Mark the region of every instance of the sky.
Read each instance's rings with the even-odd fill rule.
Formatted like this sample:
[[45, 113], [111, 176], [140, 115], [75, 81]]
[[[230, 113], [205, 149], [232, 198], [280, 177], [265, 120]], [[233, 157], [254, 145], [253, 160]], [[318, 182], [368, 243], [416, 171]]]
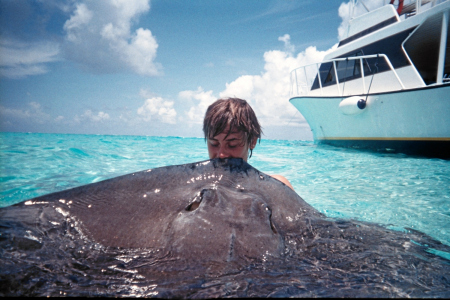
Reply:
[[207, 107], [219, 98], [236, 97], [247, 100], [254, 110], [263, 128], [263, 139], [313, 140], [310, 129], [304, 118], [289, 102], [289, 72], [299, 66], [320, 61], [338, 42], [349, 16], [349, 1], [331, 0], [322, 1], [312, 0], [115, 0], [0, 0], [0, 132], [25, 132], [203, 137], [202, 122]]

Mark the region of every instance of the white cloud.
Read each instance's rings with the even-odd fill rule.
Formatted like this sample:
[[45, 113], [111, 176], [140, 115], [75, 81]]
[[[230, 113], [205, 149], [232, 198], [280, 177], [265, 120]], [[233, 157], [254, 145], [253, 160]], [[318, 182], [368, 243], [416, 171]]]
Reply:
[[0, 39], [0, 75], [4, 77], [13, 78], [22, 78], [31, 75], [35, 75], [47, 73], [49, 71], [45, 64], [58, 60], [59, 48], [58, 44], [49, 42], [30, 43], [7, 39]]
[[0, 107], [0, 115], [2, 115], [2, 119], [6, 118], [7, 117], [11, 117], [23, 119], [27, 118], [30, 116], [30, 112], [27, 110], [16, 109], [8, 108], [1, 106]]
[[158, 43], [149, 29], [139, 28], [134, 32], [130, 31], [132, 25], [140, 16], [150, 10], [149, 0], [120, 0], [88, 1], [82, 0], [76, 6], [70, 19], [66, 21], [64, 28], [66, 36], [65, 52], [68, 58], [79, 63], [84, 68], [97, 73], [104, 73], [124, 71], [131, 71], [141, 75], [154, 76], [159, 74], [161, 67], [155, 61]]
[[111, 119], [110, 118], [109, 114], [101, 111], [96, 114], [96, 115], [89, 109], [88, 108], [80, 118], [77, 114], [74, 118], [75, 122], [78, 123], [88, 121], [94, 122], [98, 122], [103, 121]]
[[143, 98], [144, 99], [156, 97], [157, 97], [159, 96], [155, 93], [147, 89], [145, 89], [141, 88], [139, 92], [139, 96]]
[[189, 121], [193, 123], [202, 123], [205, 114], [208, 106], [218, 99], [213, 95], [213, 91], [209, 91], [205, 92], [200, 86], [196, 91], [188, 90], [183, 91], [178, 94], [179, 98], [183, 101], [189, 101], [196, 104], [191, 106], [188, 112], [186, 113]]
[[[279, 51], [277, 50], [265, 52], [264, 57], [265, 62], [264, 71], [261, 75], [244, 75], [231, 82], [226, 84], [226, 89], [219, 94], [219, 98], [238, 97], [247, 100], [255, 111], [259, 119], [263, 126], [284, 125], [297, 126], [301, 126], [305, 125], [305, 121], [293, 106], [288, 101], [290, 94], [290, 71], [295, 68], [304, 65], [322, 61], [325, 55], [338, 45], [326, 51], [319, 51], [314, 47], [308, 47], [305, 51], [298, 53], [295, 57], [292, 53], [294, 46], [290, 44], [290, 36], [286, 34], [278, 39], [285, 43], [286, 51]], [[212, 90], [205, 92], [201, 86], [196, 90], [188, 90], [180, 92], [178, 96], [182, 103], [192, 103], [189, 109], [186, 113], [187, 121], [191, 123], [202, 123], [206, 111], [208, 106], [218, 99], [214, 94]], [[295, 114], [296, 118], [292, 119]]]
[[146, 100], [143, 106], [137, 109], [137, 114], [145, 121], [151, 121], [152, 119], [163, 122], [163, 123], [174, 124], [176, 123], [176, 117], [177, 113], [173, 107], [174, 101], [167, 101], [160, 97], [154, 97]]
[[29, 102], [27, 108], [23, 109], [17, 109], [7, 108], [0, 105], [0, 115], [2, 119], [8, 119], [16, 121], [25, 122], [30, 122], [34, 123], [43, 124], [50, 120], [50, 115], [43, 111], [40, 104], [36, 102]]
[[126, 59], [128, 63], [132, 68], [135, 72], [141, 75], [158, 75], [158, 68], [154, 61], [156, 57], [156, 52], [158, 45], [150, 30], [146, 29], [139, 28], [133, 36], [131, 40], [131, 45], [123, 44], [123, 51], [126, 55]]
[[288, 53], [293, 53], [295, 50], [295, 46], [290, 43], [290, 36], [289, 34], [285, 34], [284, 36], [278, 38], [278, 40], [284, 42], [285, 47], [285, 51], [290, 52]]
[[64, 25], [64, 29], [67, 33], [67, 39], [72, 42], [78, 42], [81, 34], [78, 29], [88, 25], [91, 20], [94, 14], [89, 10], [85, 4], [82, 3], [77, 5], [75, 11], [73, 15]]
[[[236, 97], [245, 99], [251, 104], [263, 126], [272, 125], [298, 125], [305, 122], [303, 118], [299, 116], [292, 124], [292, 118], [298, 111], [289, 103], [290, 71], [295, 68], [304, 65], [316, 62], [320, 62], [331, 49], [326, 51], [319, 51], [314, 47], [309, 47], [304, 51], [299, 53], [294, 57], [290, 52], [278, 51], [277, 50], [265, 52], [264, 57], [265, 62], [264, 71], [261, 75], [245, 75], [238, 78], [232, 82], [226, 84], [226, 89], [220, 93], [220, 97]], [[289, 42], [289, 37], [285, 35], [279, 39], [285, 43]]]

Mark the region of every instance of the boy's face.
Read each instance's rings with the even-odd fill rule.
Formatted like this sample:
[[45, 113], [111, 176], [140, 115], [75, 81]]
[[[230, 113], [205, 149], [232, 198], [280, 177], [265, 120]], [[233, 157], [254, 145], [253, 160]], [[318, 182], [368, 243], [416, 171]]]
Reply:
[[247, 142], [245, 134], [242, 132], [237, 130], [233, 130], [227, 137], [228, 129], [225, 130], [225, 131], [217, 135], [212, 138], [207, 138], [208, 151], [210, 159], [217, 158], [241, 158], [245, 161], [247, 161], [249, 149], [253, 149], [256, 144], [256, 139], [250, 146]]

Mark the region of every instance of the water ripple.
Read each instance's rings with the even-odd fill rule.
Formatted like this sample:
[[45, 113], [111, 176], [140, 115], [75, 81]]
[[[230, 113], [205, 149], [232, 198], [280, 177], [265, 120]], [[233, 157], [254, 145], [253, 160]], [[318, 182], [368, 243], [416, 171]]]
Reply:
[[[391, 224], [399, 228], [407, 227], [422, 231], [450, 245], [450, 161], [406, 156], [402, 154], [365, 152], [349, 149], [317, 145], [310, 141], [263, 140], [255, 149], [249, 163], [266, 174], [280, 174], [289, 179], [298, 194], [317, 209], [331, 217], [344, 217], [384, 224]], [[196, 138], [130, 136], [0, 133], [0, 208], [34, 197], [142, 170], [163, 166], [189, 163], [207, 159], [208, 155], [204, 139]]]

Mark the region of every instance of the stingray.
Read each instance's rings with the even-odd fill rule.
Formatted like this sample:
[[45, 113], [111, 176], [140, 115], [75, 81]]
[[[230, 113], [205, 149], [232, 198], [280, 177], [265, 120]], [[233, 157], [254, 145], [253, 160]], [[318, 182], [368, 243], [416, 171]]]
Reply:
[[426, 235], [412, 230], [394, 231], [379, 225], [359, 221], [328, 218], [308, 204], [295, 192], [279, 181], [255, 169], [241, 159], [214, 159], [201, 162], [146, 170], [35, 198], [0, 210], [0, 296], [51, 296], [62, 295], [194, 297], [259, 296], [449, 296], [450, 280], [450, 262], [439, 254], [450, 252], [448, 247]]

